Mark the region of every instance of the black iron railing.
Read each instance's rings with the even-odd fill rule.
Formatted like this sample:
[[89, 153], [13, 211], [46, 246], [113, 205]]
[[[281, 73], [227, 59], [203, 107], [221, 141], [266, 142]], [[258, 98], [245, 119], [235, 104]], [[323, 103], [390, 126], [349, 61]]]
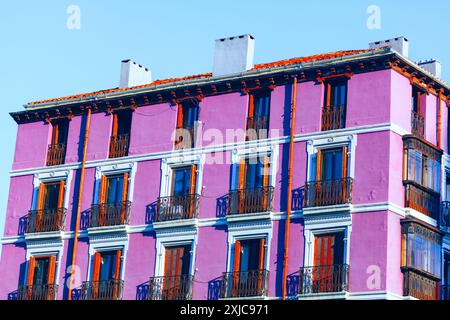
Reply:
[[305, 267], [300, 268], [299, 275], [299, 283], [298, 294], [301, 295], [317, 293], [335, 293], [348, 291], [349, 277], [349, 266], [345, 264], [340, 265], [328, 265]]
[[66, 144], [62, 143], [58, 143], [60, 144], [52, 144], [48, 146], [47, 159], [46, 165], [49, 166], [59, 165], [64, 163], [65, 159], [66, 151]]
[[450, 300], [450, 285], [443, 285], [440, 287], [441, 299], [442, 300]]
[[405, 187], [405, 206], [416, 210], [434, 219], [438, 218], [440, 207], [440, 197], [439, 193], [432, 190], [424, 187], [414, 182], [410, 181], [404, 181]]
[[17, 300], [55, 300], [57, 295], [58, 285], [52, 284], [44, 284], [40, 285], [23, 285], [18, 287], [17, 294]]
[[443, 201], [442, 203], [441, 201], [440, 216], [440, 226], [444, 228], [450, 229], [450, 202], [448, 201]]
[[179, 196], [159, 197], [157, 201], [157, 205], [156, 220], [158, 222], [175, 220], [190, 219], [197, 218], [198, 216], [200, 197], [198, 194], [189, 194], [191, 195]]
[[179, 149], [192, 148], [195, 146], [196, 134], [196, 130], [197, 126], [196, 125], [192, 125], [192, 126], [176, 128], [175, 137], [175, 149], [177, 150]]
[[90, 215], [90, 227], [101, 227], [110, 226], [125, 225], [129, 223], [131, 208], [131, 201], [123, 201], [125, 202], [113, 203], [107, 203], [95, 204], [91, 206]]
[[53, 209], [30, 210], [28, 213], [27, 222], [27, 233], [53, 232], [54, 231], [63, 231], [65, 228], [65, 219], [67, 210], [64, 208], [57, 208]]
[[436, 278], [427, 276], [411, 269], [407, 269], [403, 271], [404, 273], [404, 296], [411, 296], [421, 300], [439, 300], [439, 280]]
[[353, 183], [353, 179], [348, 177], [349, 178], [345, 178], [334, 180], [326, 180], [310, 182], [307, 182], [305, 186], [305, 196], [304, 200], [305, 202], [304, 207], [310, 207], [325, 206], [343, 204], [351, 203], [352, 199]]
[[413, 111], [412, 110], [411, 117], [411, 130], [412, 134], [422, 138], [423, 136], [424, 138], [424, 130], [425, 122], [424, 117], [417, 113]]
[[124, 280], [108, 280], [104, 281], [86, 281], [82, 283], [81, 292], [81, 296], [82, 300], [121, 300], [123, 295], [124, 284]]
[[222, 283], [221, 298], [233, 298], [256, 297], [264, 297], [268, 296], [268, 286], [269, 270], [251, 270], [253, 271], [239, 272], [235, 272], [223, 273], [222, 279]]
[[129, 134], [121, 134], [119, 135], [111, 136], [110, 141], [109, 154], [109, 158], [114, 158], [123, 157], [128, 155], [129, 143]]
[[192, 299], [193, 285], [193, 276], [189, 275], [181, 275], [177, 276], [171, 276], [151, 277], [149, 281], [149, 285], [148, 300], [188, 300]]
[[259, 187], [261, 188], [249, 189], [231, 190], [228, 196], [228, 215], [251, 213], [266, 212], [271, 211], [273, 207], [274, 187]]
[[267, 117], [248, 117], [247, 120], [247, 140], [251, 140], [264, 139], [268, 137], [269, 118]]
[[325, 106], [322, 110], [322, 121], [321, 130], [324, 131], [333, 130], [338, 129], [345, 128], [345, 121], [346, 109], [344, 105], [340, 106]]

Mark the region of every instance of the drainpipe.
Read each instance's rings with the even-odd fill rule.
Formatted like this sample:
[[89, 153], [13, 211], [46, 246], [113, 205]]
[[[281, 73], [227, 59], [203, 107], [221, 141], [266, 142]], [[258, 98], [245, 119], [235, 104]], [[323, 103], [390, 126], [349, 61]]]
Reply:
[[72, 285], [74, 273], [74, 267], [76, 263], [76, 257], [78, 240], [80, 220], [82, 200], [82, 196], [84, 183], [86, 158], [87, 149], [89, 134], [91, 114], [91, 109], [89, 106], [87, 109], [87, 117], [85, 130], [84, 137], [83, 153], [82, 157], [80, 182], [78, 194], [78, 200], [77, 209], [76, 222], [74, 234], [74, 242], [73, 246], [72, 255], [71, 271], [69, 281], [69, 287], [68, 300], [72, 300]]
[[291, 111], [291, 124], [290, 135], [289, 158], [288, 172], [287, 203], [287, 207], [285, 225], [285, 246], [284, 250], [283, 273], [283, 286], [282, 299], [286, 300], [287, 282], [288, 253], [289, 246], [290, 230], [290, 220], [292, 201], [292, 171], [294, 152], [294, 133], [295, 123], [296, 107], [297, 85], [297, 76], [294, 77], [293, 86], [292, 100]]

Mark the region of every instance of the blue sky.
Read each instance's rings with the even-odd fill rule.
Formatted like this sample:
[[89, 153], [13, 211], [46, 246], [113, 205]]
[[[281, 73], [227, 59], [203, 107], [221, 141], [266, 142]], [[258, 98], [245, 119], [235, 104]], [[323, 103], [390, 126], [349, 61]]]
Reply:
[[[209, 0], [173, 1], [134, 0], [122, 1], [107, 0], [35, 1], [0, 1], [0, 92], [1, 100], [0, 127], [2, 131], [2, 155], [0, 161], [0, 230], [2, 234], [9, 184], [9, 172], [11, 168], [17, 127], [8, 112], [19, 111], [26, 102], [36, 100], [114, 87], [118, 85], [121, 59], [132, 58], [150, 68], [155, 79], [207, 72], [212, 70], [214, 39], [249, 33], [256, 38], [255, 62], [266, 62], [287, 58], [345, 49], [357, 49], [366, 48], [369, 42], [404, 35], [410, 40], [410, 57], [414, 60], [436, 57], [443, 63], [443, 78], [450, 83], [450, 44], [449, 33], [450, 0], [407, 1], [363, 0], [322, 1], [290, 0], [267, 1], [263, 0], [231, 0], [216, 2]], [[67, 28], [67, 8], [71, 5], [79, 6], [81, 12], [80, 29], [71, 30]], [[369, 15], [366, 10], [371, 4], [380, 8], [381, 29], [368, 29], [367, 22]]]

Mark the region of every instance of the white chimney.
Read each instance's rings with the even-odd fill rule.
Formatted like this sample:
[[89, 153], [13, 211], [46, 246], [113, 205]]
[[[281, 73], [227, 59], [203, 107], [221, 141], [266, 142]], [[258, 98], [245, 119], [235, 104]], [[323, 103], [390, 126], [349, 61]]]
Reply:
[[120, 88], [132, 87], [146, 84], [151, 83], [151, 71], [147, 68], [137, 63], [130, 59], [121, 61], [121, 66], [120, 85], [119, 83]]
[[408, 57], [409, 45], [408, 39], [403, 36], [395, 38], [381, 41], [379, 41], [373, 42], [369, 44], [369, 48], [372, 49], [385, 47], [389, 47], [393, 49], [405, 57]]
[[254, 64], [253, 64], [255, 44], [255, 40], [253, 36], [248, 34], [239, 36], [220, 39], [215, 41], [213, 76], [218, 76], [243, 72], [252, 69]]
[[431, 60], [419, 61], [416, 63], [421, 67], [434, 75], [439, 78], [441, 78], [442, 70], [442, 66], [440, 62], [438, 60], [434, 59], [429, 59]]

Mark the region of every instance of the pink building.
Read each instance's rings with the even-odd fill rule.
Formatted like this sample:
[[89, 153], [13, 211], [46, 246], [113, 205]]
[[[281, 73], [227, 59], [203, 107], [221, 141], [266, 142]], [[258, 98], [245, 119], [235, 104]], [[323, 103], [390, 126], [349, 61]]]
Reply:
[[253, 64], [254, 37], [247, 35], [216, 40], [213, 72], [181, 78], [152, 81], [150, 71], [130, 60], [123, 61], [119, 88], [29, 103], [23, 111], [11, 113], [18, 126], [0, 263], [0, 299], [228, 299], [239, 298], [280, 299], [284, 294], [291, 299], [449, 299], [450, 269], [450, 217], [449, 210], [448, 105], [450, 101], [450, 86], [440, 79], [440, 63], [434, 60], [415, 63], [408, 59], [408, 40], [402, 37], [370, 44], [370, 49], [343, 51], [263, 64]]

